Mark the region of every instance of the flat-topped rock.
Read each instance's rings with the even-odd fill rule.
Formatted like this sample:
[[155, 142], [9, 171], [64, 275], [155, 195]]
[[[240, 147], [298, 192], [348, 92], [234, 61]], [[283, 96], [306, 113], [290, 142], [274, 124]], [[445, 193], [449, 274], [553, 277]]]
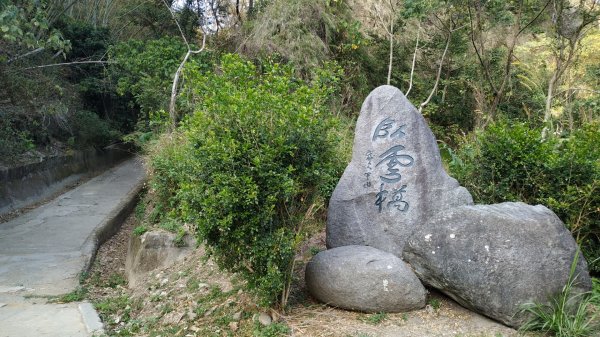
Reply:
[[397, 88], [390, 86], [381, 86], [373, 91], [364, 102], [356, 126], [352, 159], [331, 197], [328, 211], [327, 244], [329, 248], [351, 245], [371, 246], [401, 256], [405, 243], [412, 232], [436, 213], [448, 208], [472, 204], [471, 194], [444, 171], [436, 141], [424, 118]]
[[[567, 282], [571, 266], [578, 248], [574, 239], [557, 216], [547, 207], [508, 202], [492, 205], [461, 206], [441, 212], [414, 232], [406, 246], [403, 257], [413, 268], [418, 277], [427, 284], [442, 291], [462, 305], [510, 326], [519, 327], [525, 318], [518, 313], [522, 304], [530, 302], [542, 303], [548, 301], [550, 297], [560, 292]], [[591, 290], [591, 282], [584, 257], [579, 256], [576, 272], [577, 278], [575, 292]]]
[[312, 296], [324, 303], [337, 307], [366, 312], [399, 312], [419, 309], [425, 307], [426, 290], [408, 265], [394, 255], [368, 246], [345, 246], [320, 252], [309, 262], [306, 268], [306, 286]]

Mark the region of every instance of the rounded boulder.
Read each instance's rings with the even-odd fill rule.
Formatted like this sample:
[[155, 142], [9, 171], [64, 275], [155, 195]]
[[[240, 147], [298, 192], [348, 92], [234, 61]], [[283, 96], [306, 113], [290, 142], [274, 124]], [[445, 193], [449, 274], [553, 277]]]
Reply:
[[311, 295], [320, 301], [336, 307], [365, 312], [401, 312], [419, 309], [424, 307], [426, 303], [426, 290], [408, 265], [395, 255], [367, 246], [356, 246], [352, 245], [335, 248], [318, 253], [308, 264], [306, 268], [306, 286]]

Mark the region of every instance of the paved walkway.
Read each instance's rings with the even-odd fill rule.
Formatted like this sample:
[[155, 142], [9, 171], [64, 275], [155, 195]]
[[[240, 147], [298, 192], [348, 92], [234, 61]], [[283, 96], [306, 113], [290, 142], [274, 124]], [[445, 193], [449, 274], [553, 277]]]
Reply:
[[0, 224], [0, 337], [69, 337], [92, 336], [92, 331], [100, 327], [97, 315], [89, 303], [47, 304], [44, 296], [65, 294], [75, 290], [79, 283], [79, 276], [90, 264], [100, 240], [116, 226], [125, 208], [131, 205], [143, 182], [144, 176], [143, 165], [139, 159], [130, 159], [42, 206], [8, 222]]

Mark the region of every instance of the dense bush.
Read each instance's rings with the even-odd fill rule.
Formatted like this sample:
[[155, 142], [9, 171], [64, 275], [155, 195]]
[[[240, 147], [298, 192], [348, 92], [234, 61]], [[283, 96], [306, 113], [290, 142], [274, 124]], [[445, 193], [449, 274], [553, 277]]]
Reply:
[[142, 119], [146, 120], [150, 112], [166, 108], [170, 91], [170, 85], [172, 81], [172, 76], [175, 72], [185, 52], [185, 45], [177, 38], [166, 37], [159, 39], [146, 41], [138, 40], [131, 40], [114, 45], [109, 49], [109, 58], [115, 62], [111, 67], [111, 76], [117, 80], [117, 92], [122, 95], [127, 95], [133, 98], [130, 108], [136, 108], [142, 111]]
[[[117, 79], [117, 91], [122, 95], [131, 95], [136, 107], [142, 110], [142, 116], [146, 121], [150, 112], [166, 108], [169, 101], [173, 76], [185, 54], [186, 48], [180, 38], [170, 37], [165, 37], [158, 39], [145, 41], [139, 40], [131, 40], [114, 45], [110, 48], [109, 57], [115, 62], [111, 67], [111, 76]], [[209, 52], [194, 56], [190, 61], [192, 63], [201, 64], [208, 67]]]
[[15, 121], [7, 114], [0, 110], [0, 163], [9, 162], [11, 158], [33, 148], [34, 146], [28, 132], [24, 130], [19, 131], [19, 130], [15, 125]]
[[225, 55], [218, 70], [213, 73], [195, 72], [188, 81], [188, 91], [196, 108], [194, 113], [183, 121], [178, 134], [172, 135], [151, 158], [153, 173], [152, 185], [162, 203], [173, 209], [171, 216], [196, 225], [198, 237], [204, 241], [220, 266], [238, 273], [247, 280], [249, 288], [259, 294], [263, 304], [269, 305], [280, 299], [285, 304], [286, 291], [289, 287], [295, 248], [302, 236], [302, 226], [313, 205], [320, 202], [332, 192], [342, 168], [339, 158], [334, 151], [337, 147], [332, 128], [335, 122], [326, 109], [327, 100], [333, 92], [337, 77], [322, 70], [314, 82], [307, 84], [295, 78], [290, 67], [274, 63], [265, 63], [260, 74], [252, 63], [244, 61], [235, 55]]
[[580, 245], [592, 271], [600, 273], [600, 191], [600, 135], [598, 123], [589, 124], [564, 139], [541, 139], [541, 129], [530, 129], [525, 123], [511, 123], [504, 121], [492, 125], [468, 142], [456, 153], [450, 166], [453, 175], [466, 187], [471, 191], [476, 202], [489, 203], [508, 201], [521, 201], [531, 204], [542, 204], [552, 209], [566, 224]]
[[135, 109], [126, 106], [131, 97], [118, 95], [116, 86], [119, 79], [108, 77], [107, 65], [99, 63], [76, 63], [82, 61], [105, 60], [108, 49], [114, 40], [108, 27], [100, 26], [87, 22], [66, 17], [60, 19], [55, 25], [71, 43], [71, 49], [66, 54], [65, 63], [76, 62], [64, 68], [64, 78], [72, 83], [81, 101], [76, 110], [84, 109], [94, 112], [106, 120], [110, 120], [110, 124], [122, 132], [131, 132], [136, 122], [137, 115]]
[[0, 16], [9, 21], [1, 25], [16, 25], [7, 28], [13, 36], [0, 39], [0, 120], [0, 162], [7, 165], [16, 165], [44, 155], [54, 154], [66, 148], [81, 148], [91, 146], [101, 147], [111, 142], [120, 135], [114, 130], [126, 123], [114, 123], [123, 120], [131, 125], [131, 118], [122, 118], [124, 109], [115, 109], [114, 95], [108, 97], [112, 88], [106, 80], [103, 64], [66, 64], [51, 67], [51, 63], [98, 60], [102, 59], [109, 42], [108, 28], [95, 27], [73, 19], [64, 18], [49, 20], [45, 11], [46, 1], [25, 1], [15, 12], [12, 5], [5, 6], [0, 3]]
[[107, 121], [100, 118], [96, 113], [83, 110], [75, 113], [72, 123], [73, 124], [74, 144], [78, 147], [84, 148], [89, 146], [100, 148], [106, 146], [115, 141], [120, 137], [120, 133], [113, 128]]

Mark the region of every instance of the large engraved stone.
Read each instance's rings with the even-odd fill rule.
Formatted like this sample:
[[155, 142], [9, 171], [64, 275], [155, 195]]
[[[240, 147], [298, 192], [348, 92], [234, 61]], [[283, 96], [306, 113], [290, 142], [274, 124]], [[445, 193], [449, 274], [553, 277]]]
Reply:
[[[578, 248], [576, 242], [560, 220], [552, 211], [542, 205], [532, 206], [521, 203], [508, 202], [494, 205], [464, 206], [440, 212], [426, 224], [415, 231], [407, 243], [403, 255], [405, 261], [409, 262], [417, 275], [423, 282], [442, 291], [464, 306], [511, 326], [519, 327], [526, 318], [519, 312], [522, 305], [529, 302], [543, 303], [562, 290], [567, 281], [572, 263]], [[579, 256], [576, 272], [577, 277], [574, 291], [579, 293], [591, 290], [591, 282], [584, 257]]]
[[438, 147], [435, 139], [424, 118], [397, 88], [390, 86], [381, 86], [373, 91], [364, 102], [356, 125], [352, 159], [333, 193], [329, 204], [327, 230], [327, 244], [329, 248], [350, 245], [371, 246], [401, 256], [405, 243], [414, 230], [440, 211], [457, 206], [473, 204], [471, 195], [443, 170]]

